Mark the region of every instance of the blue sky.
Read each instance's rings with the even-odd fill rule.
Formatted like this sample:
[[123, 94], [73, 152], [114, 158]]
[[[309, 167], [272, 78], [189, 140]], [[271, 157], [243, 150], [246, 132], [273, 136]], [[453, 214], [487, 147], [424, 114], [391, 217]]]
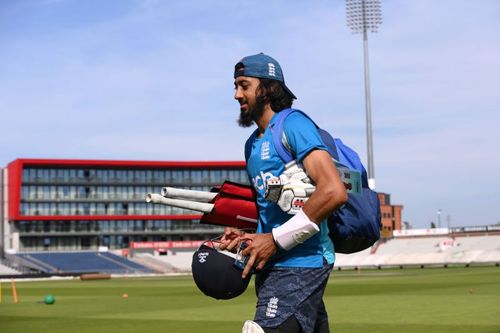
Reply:
[[[357, 150], [366, 162], [366, 149], [362, 36], [351, 33], [346, 24], [344, 1], [259, 0], [243, 2], [231, 0], [163, 0], [86, 0], [2, 0], [0, 6], [0, 167], [17, 158], [56, 158], [154, 160], [243, 160], [243, 142], [253, 129], [241, 129], [235, 124], [239, 109], [233, 98], [233, 66], [242, 56], [263, 52], [275, 57], [283, 67], [287, 84], [298, 98], [295, 106], [305, 111], [323, 127]], [[391, 194], [392, 203], [404, 205], [403, 218], [415, 227], [428, 227], [431, 221], [437, 222], [437, 210], [442, 209], [441, 221], [444, 227], [448, 219], [452, 226], [485, 225], [500, 222], [500, 148], [500, 114], [500, 2], [493, 0], [419, 0], [397, 1], [382, 0], [383, 22], [378, 33], [369, 35], [375, 171], [377, 190]]]

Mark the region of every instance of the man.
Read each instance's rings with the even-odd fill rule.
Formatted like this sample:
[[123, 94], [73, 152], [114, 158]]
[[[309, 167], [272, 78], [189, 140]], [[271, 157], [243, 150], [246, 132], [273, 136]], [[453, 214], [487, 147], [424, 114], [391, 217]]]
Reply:
[[285, 84], [282, 69], [276, 60], [261, 53], [244, 58], [235, 65], [235, 98], [240, 104], [239, 126], [247, 127], [257, 124], [257, 129], [247, 142], [251, 148], [247, 163], [247, 172], [257, 193], [257, 203], [259, 210], [259, 224], [256, 234], [246, 233], [233, 228], [226, 228], [221, 241], [221, 248], [234, 251], [244, 240], [248, 245], [242, 254], [250, 257], [242, 273], [245, 278], [253, 268], [256, 273], [257, 310], [254, 320], [245, 322], [243, 332], [285, 332], [289, 333], [310, 332], [324, 333], [329, 331], [327, 313], [322, 299], [328, 278], [333, 266], [335, 254], [328, 232], [325, 218], [347, 201], [347, 195], [330, 156], [321, 140], [315, 125], [301, 113], [293, 113], [286, 119], [284, 129], [286, 140], [297, 161], [303, 165], [309, 178], [316, 185], [316, 190], [305, 203], [301, 211], [294, 215], [286, 213], [274, 202], [266, 201], [265, 196], [268, 178], [281, 176], [286, 167], [274, 148], [271, 131], [277, 113], [292, 106], [295, 96]]

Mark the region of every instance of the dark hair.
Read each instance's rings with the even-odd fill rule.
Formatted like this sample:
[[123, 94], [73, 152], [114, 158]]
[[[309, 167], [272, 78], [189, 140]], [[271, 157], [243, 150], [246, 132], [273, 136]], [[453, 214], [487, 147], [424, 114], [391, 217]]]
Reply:
[[269, 103], [273, 111], [278, 112], [284, 109], [292, 107], [293, 101], [293, 97], [289, 93], [284, 90], [279, 81], [276, 80], [260, 78], [260, 83], [257, 92], [257, 101], [264, 104]]

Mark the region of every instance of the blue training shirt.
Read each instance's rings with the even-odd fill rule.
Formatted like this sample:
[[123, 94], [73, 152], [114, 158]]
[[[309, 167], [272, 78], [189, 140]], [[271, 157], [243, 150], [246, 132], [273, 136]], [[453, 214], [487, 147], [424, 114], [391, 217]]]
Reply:
[[[252, 184], [257, 192], [257, 203], [259, 210], [259, 221], [257, 233], [270, 233], [272, 229], [283, 224], [294, 216], [282, 211], [280, 207], [276, 204], [265, 200], [266, 182], [270, 177], [279, 177], [286, 169], [283, 161], [278, 154], [273, 143], [271, 128], [276, 121], [276, 115], [274, 115], [262, 137], [258, 138], [254, 135], [250, 136], [251, 144], [251, 152], [247, 161], [247, 171]], [[329, 231], [326, 220], [320, 223], [320, 232], [315, 235], [302, 244], [295, 247], [289, 251], [279, 250], [268, 264], [283, 267], [298, 267], [315, 268], [322, 267], [324, 257], [330, 265], [334, 263], [335, 255], [332, 241], [328, 235]], [[298, 162], [302, 162], [305, 157], [312, 151], [316, 149], [327, 150], [321, 139], [316, 127], [309, 119], [300, 113], [296, 112], [292, 114], [285, 120], [284, 129], [287, 140]]]

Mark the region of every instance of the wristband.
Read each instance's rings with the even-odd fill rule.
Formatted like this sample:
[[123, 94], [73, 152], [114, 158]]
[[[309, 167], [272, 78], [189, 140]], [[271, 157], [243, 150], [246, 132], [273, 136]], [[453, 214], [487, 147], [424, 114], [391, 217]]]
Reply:
[[286, 250], [289, 250], [298, 245], [302, 243], [319, 232], [319, 226], [316, 224], [310, 221], [306, 214], [301, 210], [290, 219], [282, 225], [273, 229], [272, 234], [275, 241], [280, 247]]

